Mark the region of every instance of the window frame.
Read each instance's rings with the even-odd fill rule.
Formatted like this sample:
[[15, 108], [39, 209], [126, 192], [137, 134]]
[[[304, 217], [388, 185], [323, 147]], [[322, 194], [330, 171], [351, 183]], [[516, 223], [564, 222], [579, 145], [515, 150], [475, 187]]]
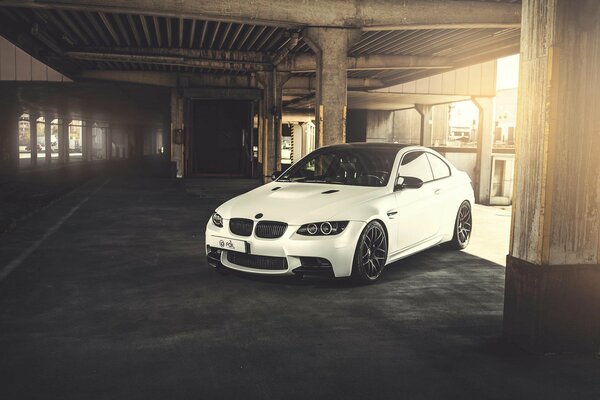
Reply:
[[[407, 152], [403, 154], [399, 162], [396, 175], [396, 180], [400, 176], [399, 172], [400, 168], [403, 164], [402, 163], [405, 157], [410, 154], [416, 152], [421, 152], [426, 154], [426, 159], [430, 169], [433, 179], [428, 181], [423, 182], [424, 185], [428, 183], [437, 181], [448, 178], [453, 176], [452, 169], [449, 164], [440, 157], [426, 149], [416, 149]], [[449, 175], [442, 178], [435, 178], [435, 175], [427, 154], [434, 156], [441, 160], [447, 167], [449, 171]]]
[[444, 179], [448, 178], [452, 176], [452, 169], [448, 163], [443, 159], [435, 154], [431, 152], [425, 152], [430, 156], [435, 157], [441, 161], [448, 169], [448, 175], [441, 178], [435, 178], [435, 174], [432, 166], [431, 163], [428, 157], [428, 161], [430, 165], [431, 171], [432, 169], [432, 174], [434, 177], [433, 181], [441, 180]]

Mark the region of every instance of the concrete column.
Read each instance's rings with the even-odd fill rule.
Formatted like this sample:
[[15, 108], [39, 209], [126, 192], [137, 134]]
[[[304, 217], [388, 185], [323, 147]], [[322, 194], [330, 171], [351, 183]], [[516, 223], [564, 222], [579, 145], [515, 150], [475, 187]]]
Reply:
[[92, 161], [92, 136], [93, 122], [89, 121], [84, 121], [85, 125], [82, 128], [82, 157], [84, 161]]
[[415, 108], [421, 117], [420, 132], [420, 145], [428, 147], [432, 145], [432, 122], [432, 106], [423, 104], [416, 104]]
[[2, 109], [0, 112], [0, 157], [1, 173], [17, 170], [19, 166], [19, 146], [18, 141], [19, 115], [17, 111], [6, 109]]
[[[183, 143], [177, 143], [176, 130], [184, 130], [184, 99], [181, 97], [177, 88], [171, 88], [171, 122], [170, 126], [171, 148], [171, 161], [176, 163], [177, 172], [176, 176], [181, 179], [184, 175], [184, 147]], [[181, 139], [183, 139], [183, 135], [181, 135]]]
[[269, 182], [271, 174], [276, 170], [276, 159], [274, 155], [275, 150], [273, 129], [274, 125], [274, 113], [273, 82], [273, 77], [271, 73], [257, 73], [257, 78], [263, 88], [262, 101], [262, 118], [261, 141], [261, 157], [263, 169], [263, 182]]
[[44, 126], [45, 148], [45, 155], [46, 165], [50, 165], [52, 156], [51, 142], [52, 144], [51, 137], [51, 129], [53, 117], [47, 115], [44, 119]]
[[112, 149], [112, 127], [113, 126], [109, 125], [106, 128], [106, 139], [105, 137], [106, 143], [106, 160], [110, 160], [113, 158]]
[[68, 131], [70, 120], [66, 119], [58, 119], [58, 137], [59, 159], [59, 163], [67, 163], [69, 160], [69, 138]]
[[494, 99], [489, 97], [473, 97], [472, 100], [479, 110], [479, 116], [477, 138], [477, 155], [475, 171], [476, 175], [475, 190], [475, 194], [476, 202], [480, 204], [489, 205], [492, 179], [492, 154], [494, 127]]
[[263, 115], [261, 132], [262, 138], [259, 142], [261, 150], [261, 158], [263, 166], [263, 181], [268, 182], [272, 173], [281, 170], [282, 101], [283, 85], [289, 77], [289, 73], [277, 72], [274, 71], [257, 73], [257, 80], [263, 88], [263, 97], [261, 102]]
[[516, 177], [510, 254], [507, 258], [504, 319], [504, 334], [510, 340], [535, 351], [556, 353], [576, 351], [598, 354], [600, 350], [600, 165], [597, 158], [600, 145], [600, 31], [600, 2], [583, 0], [523, 0], [521, 36], [521, 58], [517, 129]]
[[360, 36], [360, 31], [353, 29], [319, 28], [308, 28], [305, 33], [304, 39], [310, 46], [316, 54], [317, 64], [317, 80], [315, 104], [316, 134], [316, 147], [346, 142], [347, 89], [347, 61], [348, 51], [352, 44], [356, 42]]
[[273, 117], [274, 129], [273, 128], [274, 136], [274, 143], [273, 147], [274, 151], [273, 158], [270, 162], [274, 164], [275, 170], [281, 171], [281, 155], [282, 133], [282, 121], [283, 107], [282, 103], [283, 93], [283, 86], [289, 77], [289, 73], [276, 72], [278, 73], [273, 73], [273, 79], [274, 85], [273, 89], [274, 105], [274, 113]]
[[37, 113], [30, 113], [30, 136], [31, 162], [31, 166], [36, 166], [37, 164], [38, 153], [37, 150], [37, 139], [38, 135], [37, 128], [37, 120], [39, 116]]

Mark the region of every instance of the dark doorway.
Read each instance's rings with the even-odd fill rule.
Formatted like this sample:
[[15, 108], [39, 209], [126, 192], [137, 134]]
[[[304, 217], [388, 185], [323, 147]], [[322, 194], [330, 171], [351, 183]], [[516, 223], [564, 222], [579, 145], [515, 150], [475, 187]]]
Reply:
[[251, 102], [234, 100], [194, 100], [192, 110], [193, 114], [192, 135], [191, 173], [195, 175], [251, 176], [252, 149], [251, 118]]
[[367, 118], [368, 110], [363, 110], [353, 109], [347, 111], [346, 132], [346, 143], [359, 142], [365, 142], [367, 133]]

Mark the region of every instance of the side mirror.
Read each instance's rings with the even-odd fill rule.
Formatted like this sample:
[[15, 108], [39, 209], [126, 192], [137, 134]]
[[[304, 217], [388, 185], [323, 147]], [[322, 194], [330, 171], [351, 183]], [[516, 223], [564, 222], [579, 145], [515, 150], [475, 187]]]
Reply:
[[273, 181], [277, 179], [282, 173], [282, 171], [275, 171], [271, 174], [271, 178]]
[[419, 189], [417, 188], [423, 187], [422, 186], [424, 182], [420, 179], [415, 177], [403, 176], [399, 176], [396, 181], [394, 189], [395, 191], [399, 190], [408, 189]]

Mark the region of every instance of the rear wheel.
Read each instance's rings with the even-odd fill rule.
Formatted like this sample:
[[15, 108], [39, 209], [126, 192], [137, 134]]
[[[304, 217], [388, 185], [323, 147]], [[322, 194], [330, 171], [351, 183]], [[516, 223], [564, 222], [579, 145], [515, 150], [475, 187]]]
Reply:
[[454, 232], [452, 240], [448, 243], [448, 247], [452, 249], [459, 250], [465, 249], [469, 245], [472, 229], [472, 216], [471, 207], [468, 201], [464, 201], [459, 208], [455, 221]]
[[355, 280], [364, 283], [368, 283], [373, 282], [378, 279], [382, 272], [386, 262], [388, 246], [387, 239], [383, 226], [378, 221], [371, 221], [364, 229], [359, 238], [355, 252], [353, 262], [352, 275]]

